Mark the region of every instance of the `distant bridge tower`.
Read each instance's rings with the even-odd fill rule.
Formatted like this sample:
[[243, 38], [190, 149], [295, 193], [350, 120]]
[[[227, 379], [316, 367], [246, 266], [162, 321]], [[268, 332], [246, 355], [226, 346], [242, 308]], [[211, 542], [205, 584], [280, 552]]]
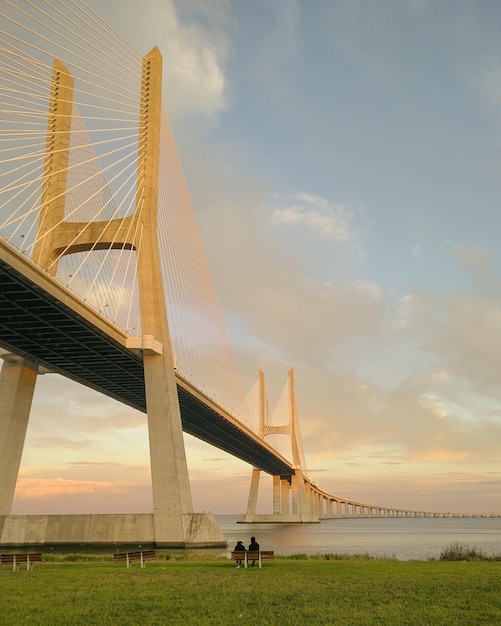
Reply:
[[288, 389], [289, 393], [288, 414], [288, 423], [280, 426], [271, 425], [266, 423], [267, 409], [264, 374], [259, 370], [259, 434], [263, 439], [267, 436], [277, 434], [284, 434], [290, 436], [294, 474], [283, 476], [279, 475], [273, 476], [273, 514], [260, 514], [256, 513], [261, 470], [253, 467], [247, 511], [238, 521], [242, 523], [277, 522], [320, 522], [309, 497], [310, 485], [305, 476], [300, 451], [300, 432], [295, 399], [294, 376], [294, 370], [290, 369], [288, 376]]
[[[66, 67], [56, 59], [53, 66], [40, 220], [33, 260], [52, 275], [56, 276], [58, 259], [63, 255], [94, 250], [115, 249], [128, 249], [137, 251], [138, 285], [141, 311], [142, 345], [150, 453], [153, 500], [153, 514], [116, 515], [102, 516], [94, 536], [82, 528], [82, 536], [73, 536], [73, 541], [103, 541], [103, 537], [112, 537], [115, 542], [152, 540], [157, 546], [186, 547], [193, 545], [225, 545], [225, 541], [212, 515], [193, 513], [181, 418], [159, 257], [157, 226], [161, 109], [162, 59], [158, 48], [154, 48], [143, 60], [142, 71], [135, 214], [105, 222], [83, 223], [64, 221], [64, 216], [73, 96], [73, 79]], [[0, 379], [1, 402], [0, 421], [3, 442], [0, 446], [0, 515], [10, 515], [38, 369], [35, 364], [14, 357], [6, 358]]]

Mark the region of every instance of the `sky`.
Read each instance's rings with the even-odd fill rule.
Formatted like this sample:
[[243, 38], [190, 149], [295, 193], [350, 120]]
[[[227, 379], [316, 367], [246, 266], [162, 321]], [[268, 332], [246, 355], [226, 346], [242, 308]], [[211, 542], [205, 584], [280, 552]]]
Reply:
[[[244, 386], [249, 390], [263, 369], [271, 405], [278, 399], [290, 368], [295, 370], [296, 394], [308, 475], [329, 493], [380, 506], [446, 512], [501, 513], [501, 257], [498, 244], [501, 222], [501, 4], [493, 0], [384, 0], [370, 1], [310, 0], [88, 0], [88, 4], [143, 54], [158, 45], [164, 58], [164, 99]], [[38, 379], [12, 513], [148, 512], [152, 509], [146, 416], [55, 375], [47, 374]], [[252, 467], [186, 435], [186, 449], [195, 512], [245, 513]], [[264, 479], [259, 505], [263, 513], [271, 509], [270, 482]]]

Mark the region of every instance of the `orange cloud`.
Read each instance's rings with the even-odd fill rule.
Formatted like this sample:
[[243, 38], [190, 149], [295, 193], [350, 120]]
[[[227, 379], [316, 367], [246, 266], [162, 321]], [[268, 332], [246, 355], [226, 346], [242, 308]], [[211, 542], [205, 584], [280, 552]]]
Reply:
[[130, 488], [132, 484], [126, 483], [87, 481], [66, 479], [63, 478], [35, 479], [24, 477], [20, 477], [16, 487], [16, 497], [23, 499], [36, 500], [46, 500], [56, 498], [62, 495], [85, 494], [105, 495], [126, 493]]

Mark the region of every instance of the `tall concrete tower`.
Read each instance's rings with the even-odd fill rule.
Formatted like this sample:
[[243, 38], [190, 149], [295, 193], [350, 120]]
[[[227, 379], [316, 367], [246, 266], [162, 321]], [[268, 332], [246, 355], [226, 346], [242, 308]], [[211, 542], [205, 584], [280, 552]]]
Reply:
[[67, 170], [69, 157], [74, 78], [59, 60], [54, 61], [51, 91], [40, 219], [33, 260], [52, 276], [56, 276], [58, 259], [65, 255], [97, 249], [128, 249], [136, 252], [141, 315], [144, 374], [149, 440], [153, 503], [153, 514], [77, 516], [51, 516], [37, 524], [10, 515], [37, 374], [37, 366], [11, 355], [6, 358], [0, 378], [0, 474], [0, 525], [1, 543], [16, 543], [15, 539], [22, 536], [24, 543], [46, 543], [48, 535], [61, 538], [61, 542], [140, 542], [172, 547], [185, 547], [205, 545], [227, 545], [212, 514], [193, 512], [189, 478], [160, 262], [157, 226], [158, 218], [158, 191], [161, 121], [162, 57], [157, 47], [143, 58], [142, 73], [135, 213], [131, 215], [105, 222], [80, 223], [64, 221]]

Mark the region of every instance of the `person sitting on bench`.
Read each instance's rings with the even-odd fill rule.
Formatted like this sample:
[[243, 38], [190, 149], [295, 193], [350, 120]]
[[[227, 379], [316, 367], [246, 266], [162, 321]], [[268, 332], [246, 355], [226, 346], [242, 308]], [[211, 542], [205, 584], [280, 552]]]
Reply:
[[[255, 537], [251, 537], [251, 543], [249, 544], [248, 551], [251, 552], [259, 552], [260, 547], [259, 544], [258, 542], [257, 544]], [[255, 562], [253, 559], [252, 563], [252, 567], [254, 567]]]
[[[246, 552], [245, 546], [244, 545], [242, 541], [238, 541], [234, 549], [234, 552], [242, 552], [242, 554]], [[242, 565], [242, 560], [237, 560], [236, 563], [236, 567], [238, 568]]]

